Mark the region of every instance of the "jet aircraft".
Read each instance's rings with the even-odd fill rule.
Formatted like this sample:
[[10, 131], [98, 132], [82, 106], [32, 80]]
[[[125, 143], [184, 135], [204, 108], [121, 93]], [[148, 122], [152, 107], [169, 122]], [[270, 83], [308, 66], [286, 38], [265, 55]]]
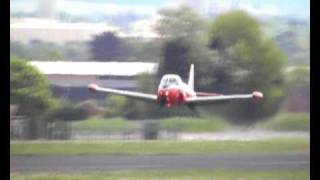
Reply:
[[138, 92], [121, 90], [101, 87], [95, 84], [91, 84], [88, 86], [89, 90], [96, 92], [96, 91], [124, 96], [129, 98], [133, 98], [151, 102], [157, 103], [168, 108], [171, 108], [177, 105], [186, 105], [192, 107], [200, 105], [213, 104], [219, 102], [223, 102], [232, 100], [243, 99], [263, 99], [263, 94], [258, 91], [254, 91], [249, 94], [238, 94], [226, 95], [214, 93], [196, 92], [194, 89], [194, 66], [195, 65], [191, 64], [188, 82], [184, 83], [179, 75], [175, 74], [166, 74], [162, 77], [156, 94], [150, 94]]

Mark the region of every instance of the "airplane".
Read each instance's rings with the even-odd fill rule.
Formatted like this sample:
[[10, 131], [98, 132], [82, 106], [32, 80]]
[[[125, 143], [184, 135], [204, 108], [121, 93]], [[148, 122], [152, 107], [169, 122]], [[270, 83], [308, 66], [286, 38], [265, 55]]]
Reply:
[[194, 66], [192, 63], [190, 67], [188, 82], [187, 83], [183, 82], [180, 76], [176, 74], [165, 74], [161, 79], [158, 89], [157, 94], [150, 94], [138, 92], [106, 88], [101, 87], [95, 84], [90, 84], [88, 87], [90, 91], [97, 92], [101, 92], [119, 95], [124, 96], [129, 98], [133, 98], [145, 101], [157, 103], [162, 107], [164, 106], [168, 108], [171, 108], [177, 105], [186, 105], [191, 108], [195, 106], [201, 105], [214, 104], [214, 103], [240, 99], [262, 99], [264, 94], [258, 91], [254, 91], [250, 94], [241, 94], [225, 95], [216, 93], [196, 92], [194, 89]]

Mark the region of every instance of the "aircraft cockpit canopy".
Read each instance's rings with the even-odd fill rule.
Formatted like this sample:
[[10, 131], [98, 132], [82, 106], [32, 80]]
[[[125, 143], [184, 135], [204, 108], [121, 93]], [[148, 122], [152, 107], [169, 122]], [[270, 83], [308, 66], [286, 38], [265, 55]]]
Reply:
[[160, 83], [160, 88], [166, 88], [170, 86], [178, 86], [181, 82], [182, 81], [180, 77], [176, 75], [165, 75], [162, 79]]

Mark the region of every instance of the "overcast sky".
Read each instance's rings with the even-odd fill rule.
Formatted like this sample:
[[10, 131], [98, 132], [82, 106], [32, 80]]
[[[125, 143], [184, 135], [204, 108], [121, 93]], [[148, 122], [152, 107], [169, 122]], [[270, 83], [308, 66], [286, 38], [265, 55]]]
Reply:
[[[154, 15], [159, 9], [169, 7], [176, 7], [182, 4], [188, 4], [201, 10], [207, 9], [208, 10], [216, 9], [222, 12], [231, 8], [231, 7], [244, 9], [254, 14], [263, 15], [288, 15], [303, 18], [310, 18], [310, 0], [202, 0], [198, 1], [188, 0], [115, 0], [47, 0], [48, 9], [53, 9], [57, 12], [65, 12], [74, 15], [84, 15], [92, 13], [114, 14], [121, 13], [132, 12], [149, 16]], [[10, 6], [11, 12], [35, 12], [39, 3], [45, 1], [45, 0], [11, 0]]]

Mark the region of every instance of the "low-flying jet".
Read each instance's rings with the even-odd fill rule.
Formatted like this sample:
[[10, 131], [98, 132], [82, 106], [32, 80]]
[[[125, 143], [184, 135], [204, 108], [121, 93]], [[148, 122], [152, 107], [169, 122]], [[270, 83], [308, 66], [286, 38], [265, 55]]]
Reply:
[[194, 89], [194, 65], [192, 64], [190, 68], [189, 75], [188, 83], [187, 84], [183, 82], [179, 75], [173, 74], [167, 74], [162, 77], [158, 89], [157, 94], [150, 94], [138, 92], [129, 91], [107, 88], [102, 88], [95, 84], [91, 84], [88, 86], [89, 90], [102, 92], [119, 95], [151, 102], [157, 103], [163, 106], [170, 108], [176, 105], [188, 105], [189, 107], [193, 107], [198, 105], [213, 104], [219, 102], [241, 99], [251, 99], [249, 98], [258, 99], [263, 99], [263, 94], [258, 91], [254, 91], [250, 94], [238, 94], [226, 95], [214, 93], [196, 92]]

